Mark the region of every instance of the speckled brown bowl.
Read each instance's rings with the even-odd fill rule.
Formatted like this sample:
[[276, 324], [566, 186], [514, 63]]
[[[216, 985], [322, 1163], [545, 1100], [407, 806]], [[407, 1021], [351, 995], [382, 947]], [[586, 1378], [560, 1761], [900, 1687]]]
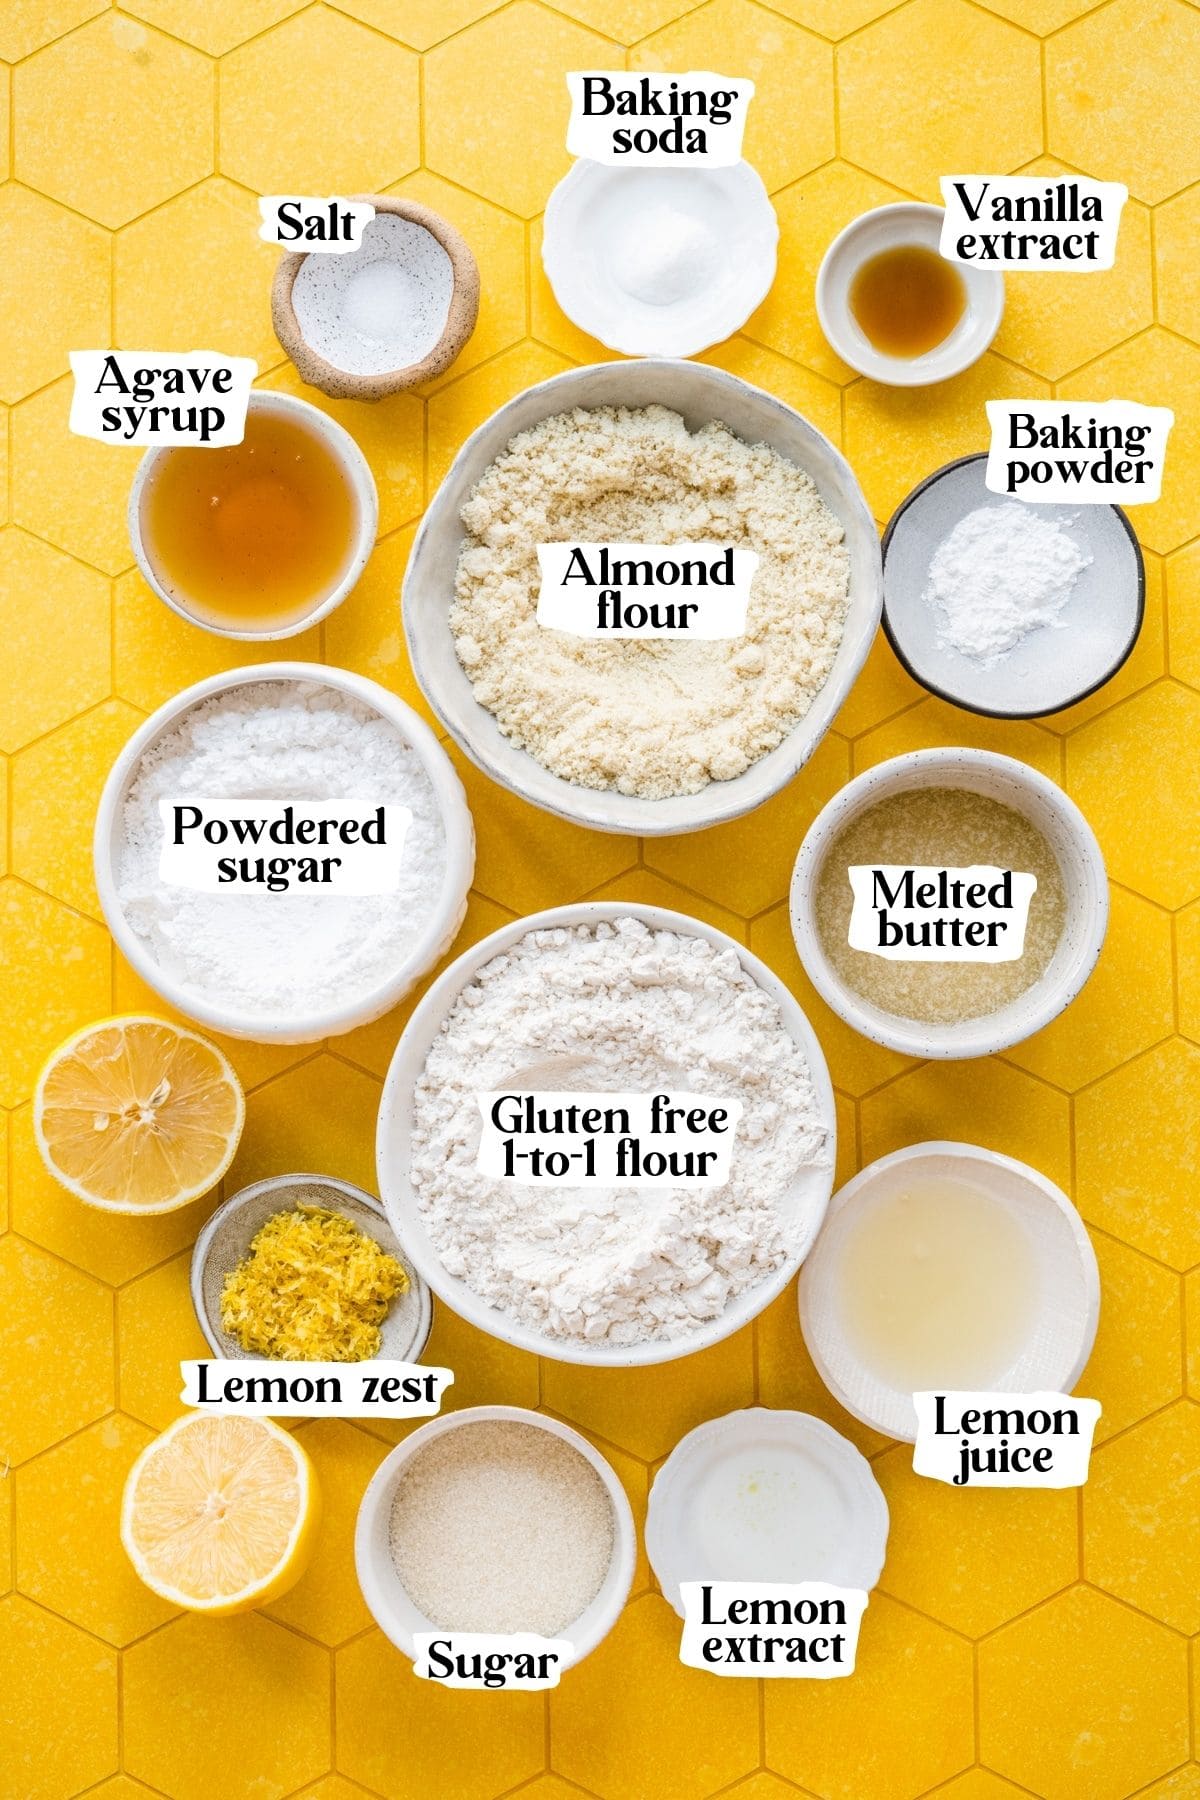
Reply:
[[424, 205], [387, 195], [360, 195], [353, 198], [370, 202], [378, 213], [390, 212], [423, 227], [442, 245], [452, 264], [453, 284], [447, 320], [440, 339], [420, 362], [408, 366], [369, 374], [352, 373], [335, 366], [313, 349], [302, 333], [292, 301], [292, 288], [307, 254], [285, 251], [280, 258], [272, 288], [272, 316], [277, 338], [305, 382], [333, 398], [377, 401], [392, 393], [411, 388], [444, 372], [461, 352], [473, 332], [478, 314], [480, 282], [476, 261], [466, 241], [454, 226]]

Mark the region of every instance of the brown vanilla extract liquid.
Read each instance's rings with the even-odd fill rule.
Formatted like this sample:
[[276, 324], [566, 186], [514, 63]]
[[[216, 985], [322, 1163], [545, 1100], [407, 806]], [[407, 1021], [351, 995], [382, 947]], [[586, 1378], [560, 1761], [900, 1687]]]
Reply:
[[909, 359], [925, 354], [945, 341], [960, 321], [966, 308], [966, 288], [955, 266], [924, 245], [900, 245], [869, 258], [854, 275], [848, 295], [851, 314], [873, 347], [886, 356]]
[[141, 522], [146, 554], [160, 581], [180, 606], [201, 623], [234, 630], [280, 630], [303, 621], [336, 586], [352, 557], [356, 523], [355, 499], [348, 480], [329, 448], [306, 424], [276, 413], [249, 411], [242, 444], [218, 449], [179, 447], [165, 452], [147, 484], [142, 501]]

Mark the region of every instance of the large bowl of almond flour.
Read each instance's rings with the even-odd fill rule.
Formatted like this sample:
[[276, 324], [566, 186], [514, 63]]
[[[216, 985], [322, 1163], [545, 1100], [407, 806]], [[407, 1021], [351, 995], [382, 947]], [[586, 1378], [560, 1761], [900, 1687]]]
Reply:
[[[877, 530], [854, 474], [830, 441], [784, 402], [722, 370], [692, 362], [645, 360], [590, 366], [557, 375], [511, 400], [466, 441], [439, 488], [417, 536], [404, 582], [403, 615], [410, 656], [425, 697], [463, 751], [491, 778], [551, 813], [603, 830], [656, 836], [697, 830], [743, 815], [786, 785], [812, 754], [860, 671], [879, 623], [883, 586]], [[538, 543], [718, 543], [757, 554], [744, 637], [712, 641], [585, 638], [538, 625]]]

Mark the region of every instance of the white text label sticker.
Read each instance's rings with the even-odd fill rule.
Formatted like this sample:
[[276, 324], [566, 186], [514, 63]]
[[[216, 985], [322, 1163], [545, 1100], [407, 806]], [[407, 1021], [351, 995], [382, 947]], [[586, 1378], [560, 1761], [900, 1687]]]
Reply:
[[681, 1582], [680, 1591], [686, 1613], [679, 1658], [685, 1665], [725, 1676], [832, 1679], [853, 1673], [862, 1618], [868, 1603], [867, 1591], [818, 1582], [782, 1583], [716, 1582]]
[[1101, 403], [1049, 401], [1002, 400], [985, 403], [992, 434], [984, 479], [987, 490], [1032, 502], [1133, 505], [1154, 502], [1160, 498], [1167, 436], [1175, 419], [1171, 409], [1115, 400]]
[[1022, 955], [1029, 907], [1037, 882], [1035, 875], [988, 865], [953, 868], [931, 866], [867, 865], [847, 869], [854, 898], [848, 934], [849, 947], [892, 961], [933, 962], [1003, 962], [1017, 960]]
[[163, 829], [159, 874], [163, 884], [214, 893], [238, 893], [253, 889], [279, 893], [324, 891], [346, 896], [380, 895], [397, 890], [405, 839], [413, 816], [409, 808], [389, 803], [372, 806], [361, 801], [271, 801], [189, 796], [185, 799], [161, 798], [158, 803]]
[[243, 439], [250, 386], [258, 367], [253, 359], [200, 352], [181, 354], [146, 351], [72, 351], [69, 358], [75, 382], [68, 426], [74, 434], [102, 441], [153, 448], [186, 445], [220, 448], [239, 444]]
[[1082, 1485], [1087, 1479], [1094, 1430], [1101, 1412], [1100, 1402], [1051, 1391], [1025, 1393], [928, 1391], [913, 1394], [918, 1423], [912, 1468], [917, 1474], [958, 1486], [1063, 1488]]
[[541, 581], [536, 616], [539, 626], [589, 638], [652, 638], [710, 640], [744, 636], [751, 583], [760, 559], [755, 552], [706, 541], [657, 545], [630, 543], [593, 544], [560, 542], [537, 545]]
[[711, 167], [732, 167], [740, 161], [747, 109], [755, 83], [703, 71], [678, 74], [666, 72], [637, 73], [619, 70], [574, 72], [566, 75], [572, 103], [566, 146], [570, 155], [617, 167], [634, 162], [649, 168], [672, 168], [701, 163]]

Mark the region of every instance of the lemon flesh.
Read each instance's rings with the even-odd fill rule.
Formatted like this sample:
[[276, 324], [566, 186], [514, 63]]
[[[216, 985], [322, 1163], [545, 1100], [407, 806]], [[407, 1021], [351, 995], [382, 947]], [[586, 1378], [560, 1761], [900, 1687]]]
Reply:
[[229, 1614], [260, 1606], [282, 1594], [298, 1580], [311, 1557], [319, 1509], [316, 1481], [309, 1460], [294, 1437], [267, 1419], [193, 1414], [179, 1420], [144, 1450], [126, 1479], [120, 1537], [136, 1571], [149, 1588], [177, 1606], [212, 1615]]
[[74, 1195], [93, 1206], [120, 1213], [149, 1214], [174, 1210], [209, 1190], [225, 1173], [237, 1148], [246, 1111], [241, 1086], [229, 1062], [212, 1043], [184, 1028], [150, 1016], [125, 1016], [90, 1025], [62, 1044], [44, 1067], [34, 1096], [34, 1123], [39, 1150], [50, 1173]]

